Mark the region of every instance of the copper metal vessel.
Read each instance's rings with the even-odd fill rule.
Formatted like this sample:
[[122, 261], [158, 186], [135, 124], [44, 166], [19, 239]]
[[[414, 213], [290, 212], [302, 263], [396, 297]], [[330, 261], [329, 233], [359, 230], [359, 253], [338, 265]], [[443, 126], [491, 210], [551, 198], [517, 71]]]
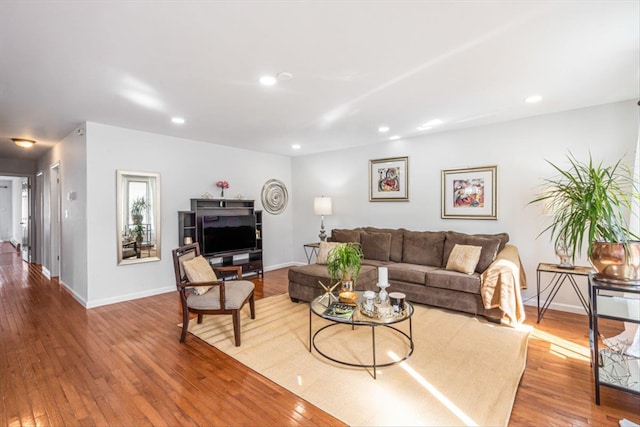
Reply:
[[628, 244], [629, 248], [628, 255], [626, 252], [623, 244], [619, 243], [597, 242], [592, 243], [591, 249], [592, 249], [590, 260], [593, 266], [603, 278], [613, 279], [619, 281], [629, 282], [629, 284], [640, 285], [640, 241], [633, 241]]

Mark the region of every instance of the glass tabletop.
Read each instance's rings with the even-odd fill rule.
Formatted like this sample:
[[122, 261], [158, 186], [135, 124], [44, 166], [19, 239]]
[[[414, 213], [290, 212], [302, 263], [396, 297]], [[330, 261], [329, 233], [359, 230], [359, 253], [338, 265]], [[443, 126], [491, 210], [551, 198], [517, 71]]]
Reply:
[[404, 310], [400, 312], [395, 312], [391, 315], [387, 317], [379, 317], [368, 311], [363, 308], [363, 291], [355, 291], [358, 295], [356, 302], [356, 306], [352, 317], [348, 319], [338, 319], [325, 317], [324, 312], [332, 302], [339, 302], [336, 296], [331, 300], [324, 294], [317, 297], [310, 302], [310, 310], [316, 315], [338, 323], [345, 323], [359, 325], [368, 325], [389, 324], [398, 323], [410, 318], [413, 314], [414, 310], [413, 305], [405, 300], [404, 306]]

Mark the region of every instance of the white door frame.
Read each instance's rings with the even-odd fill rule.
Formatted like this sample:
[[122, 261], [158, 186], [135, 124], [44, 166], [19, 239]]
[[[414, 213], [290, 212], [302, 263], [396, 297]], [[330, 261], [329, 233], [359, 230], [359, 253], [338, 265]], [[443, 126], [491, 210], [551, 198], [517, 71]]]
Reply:
[[60, 163], [56, 163], [50, 166], [51, 173], [50, 184], [50, 246], [50, 251], [51, 255], [50, 262], [51, 263], [49, 271], [51, 277], [60, 277], [61, 249], [61, 194], [60, 171]]

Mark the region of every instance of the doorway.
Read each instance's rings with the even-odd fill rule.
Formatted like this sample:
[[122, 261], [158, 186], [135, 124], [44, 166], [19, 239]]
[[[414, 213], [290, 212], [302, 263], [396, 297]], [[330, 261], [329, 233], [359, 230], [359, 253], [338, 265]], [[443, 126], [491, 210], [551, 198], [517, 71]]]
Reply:
[[27, 262], [31, 263], [31, 211], [30, 207], [31, 193], [31, 187], [30, 178], [22, 178], [21, 189], [21, 220], [20, 222], [22, 234], [21, 245], [22, 255], [22, 259]]
[[50, 277], [60, 277], [61, 236], [61, 201], [60, 178], [60, 167], [59, 162], [51, 166], [50, 193], [50, 225], [51, 237], [50, 241], [51, 245], [50, 249], [51, 253], [50, 263]]

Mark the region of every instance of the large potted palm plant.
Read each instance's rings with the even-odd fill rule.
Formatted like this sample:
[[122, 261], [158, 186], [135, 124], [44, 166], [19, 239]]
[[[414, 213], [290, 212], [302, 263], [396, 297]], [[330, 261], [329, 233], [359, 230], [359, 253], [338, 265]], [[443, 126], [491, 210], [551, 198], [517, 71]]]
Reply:
[[[544, 180], [545, 191], [530, 203], [542, 202], [546, 204], [553, 216], [552, 223], [539, 234], [550, 231], [552, 240], [557, 249], [562, 249], [572, 261], [587, 247], [587, 255], [600, 277], [628, 282], [640, 281], [640, 246], [639, 237], [630, 230], [628, 218], [634, 200], [640, 200], [640, 194], [631, 169], [620, 160], [612, 165], [595, 164], [590, 155], [588, 163], [580, 162], [570, 152], [568, 158], [570, 165], [566, 170], [551, 162], [546, 161], [560, 174], [556, 177]], [[634, 222], [640, 219], [633, 217]]]

